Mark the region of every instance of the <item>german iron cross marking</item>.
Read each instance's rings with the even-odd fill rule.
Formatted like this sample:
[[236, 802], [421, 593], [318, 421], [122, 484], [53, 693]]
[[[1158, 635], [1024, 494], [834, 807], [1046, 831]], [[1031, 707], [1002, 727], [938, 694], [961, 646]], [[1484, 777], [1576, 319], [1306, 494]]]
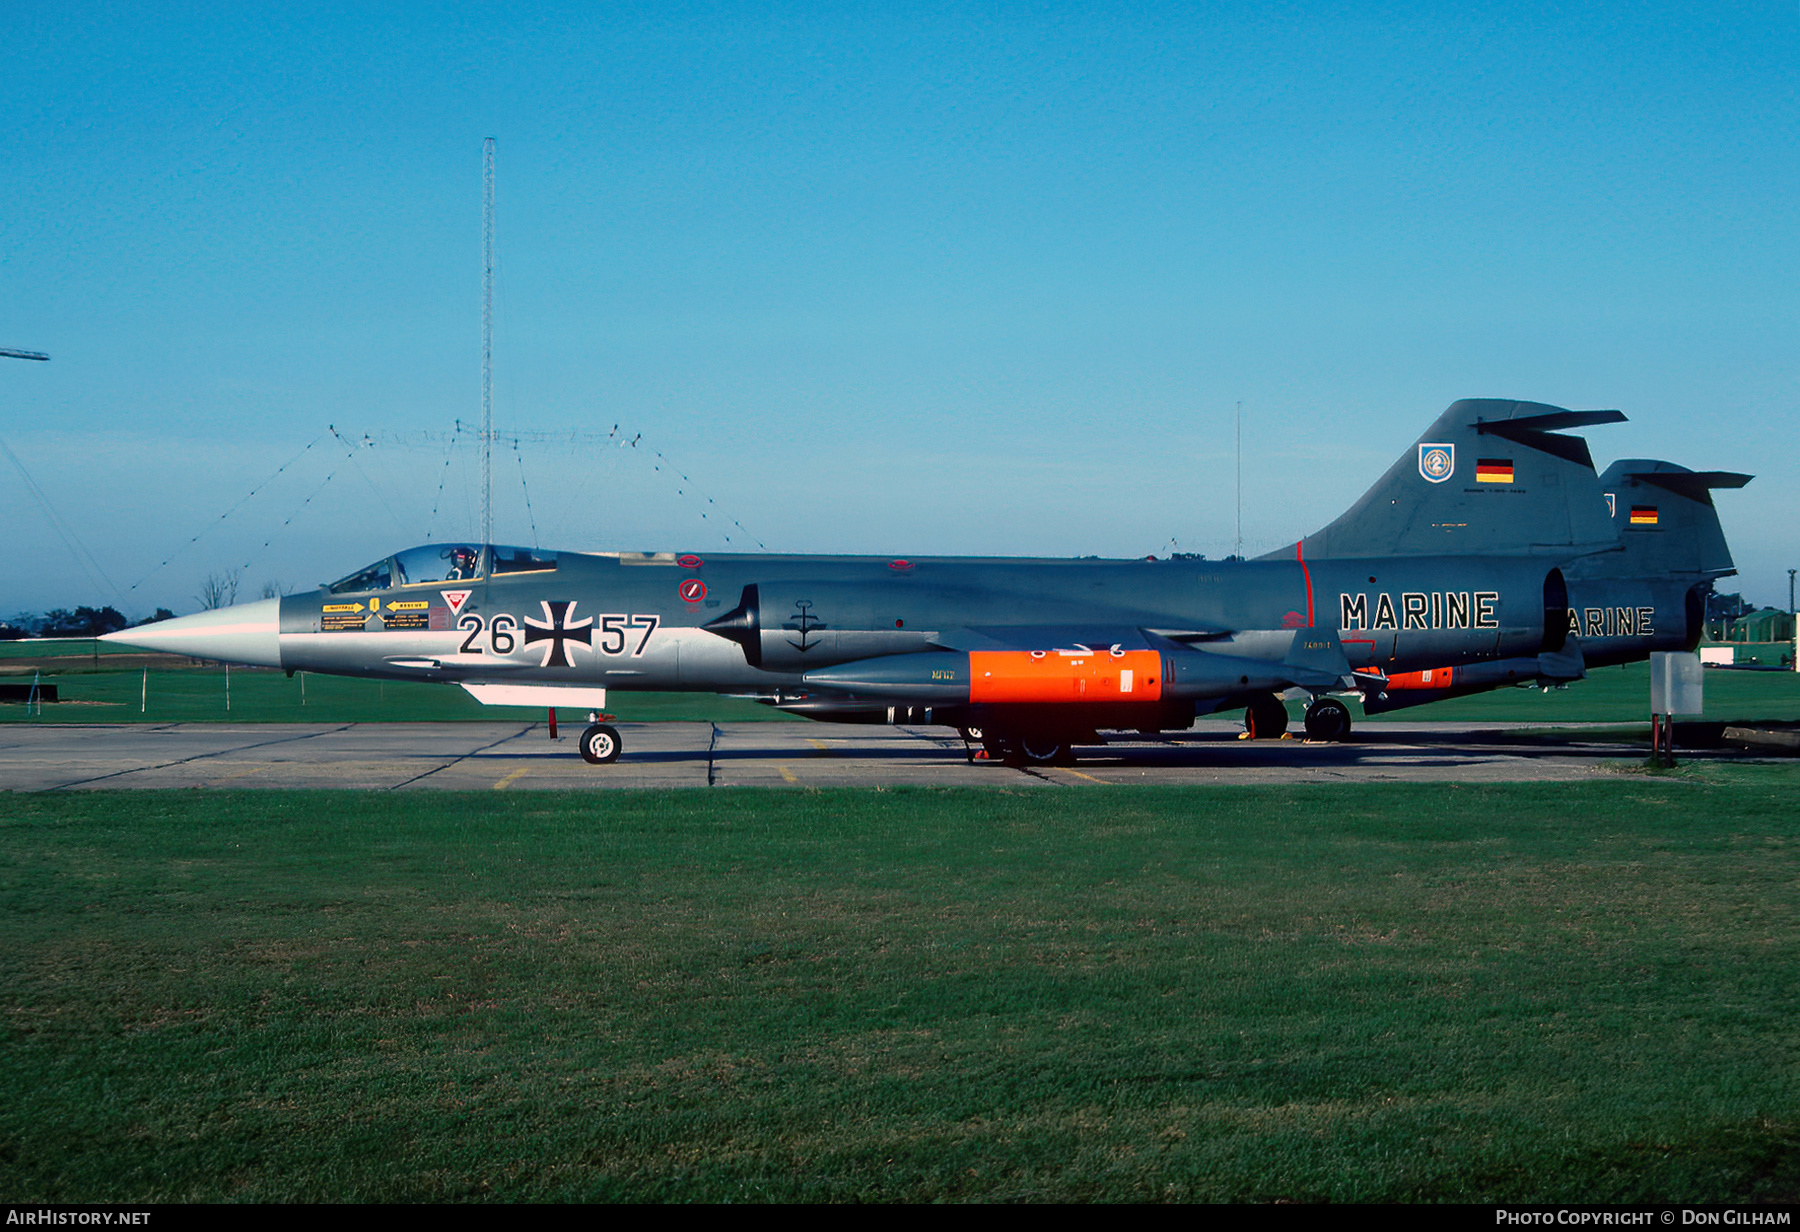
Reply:
[[570, 625], [567, 620], [577, 601], [540, 601], [545, 613], [545, 620], [541, 622], [529, 617], [524, 618], [526, 628], [524, 639], [527, 645], [548, 639], [552, 644], [547, 648], [542, 667], [564, 667], [572, 665], [564, 649], [564, 641], [577, 641], [591, 648], [592, 616]]

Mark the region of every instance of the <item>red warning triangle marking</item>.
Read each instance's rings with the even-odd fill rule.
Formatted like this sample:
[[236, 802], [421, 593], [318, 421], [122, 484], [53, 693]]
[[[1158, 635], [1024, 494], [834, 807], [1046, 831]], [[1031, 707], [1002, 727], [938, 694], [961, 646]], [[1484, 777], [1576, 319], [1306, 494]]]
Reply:
[[473, 591], [467, 590], [452, 590], [440, 592], [448, 603], [453, 615], [457, 614], [463, 604]]

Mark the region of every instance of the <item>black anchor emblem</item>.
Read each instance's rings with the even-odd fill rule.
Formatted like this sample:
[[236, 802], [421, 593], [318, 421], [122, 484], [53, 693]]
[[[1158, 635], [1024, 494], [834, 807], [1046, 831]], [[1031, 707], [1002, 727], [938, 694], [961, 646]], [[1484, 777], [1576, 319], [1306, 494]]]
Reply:
[[809, 600], [801, 600], [796, 603], [796, 611], [784, 627], [800, 632], [800, 641], [789, 639], [788, 644], [803, 653], [813, 648], [818, 644], [817, 640], [809, 637], [813, 627], [823, 623], [809, 612], [813, 602]]

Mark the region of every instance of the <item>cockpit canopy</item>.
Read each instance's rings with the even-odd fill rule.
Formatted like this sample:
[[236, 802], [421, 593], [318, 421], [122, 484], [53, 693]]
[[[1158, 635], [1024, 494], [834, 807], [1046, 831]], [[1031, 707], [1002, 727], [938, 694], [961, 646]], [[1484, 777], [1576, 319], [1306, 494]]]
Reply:
[[410, 549], [384, 559], [328, 585], [325, 589], [334, 594], [390, 589], [398, 587], [465, 581], [511, 573], [553, 571], [556, 567], [556, 554], [535, 549], [514, 546], [457, 544], [430, 544]]

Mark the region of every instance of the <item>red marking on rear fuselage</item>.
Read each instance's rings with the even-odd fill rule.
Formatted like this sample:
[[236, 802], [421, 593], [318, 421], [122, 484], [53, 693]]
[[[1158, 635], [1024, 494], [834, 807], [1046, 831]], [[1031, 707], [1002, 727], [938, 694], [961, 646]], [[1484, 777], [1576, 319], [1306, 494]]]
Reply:
[[1296, 558], [1302, 568], [1307, 600], [1307, 611], [1306, 624], [1308, 628], [1315, 625], [1313, 588], [1309, 568], [1304, 560], [1302, 542], [1296, 542]]

